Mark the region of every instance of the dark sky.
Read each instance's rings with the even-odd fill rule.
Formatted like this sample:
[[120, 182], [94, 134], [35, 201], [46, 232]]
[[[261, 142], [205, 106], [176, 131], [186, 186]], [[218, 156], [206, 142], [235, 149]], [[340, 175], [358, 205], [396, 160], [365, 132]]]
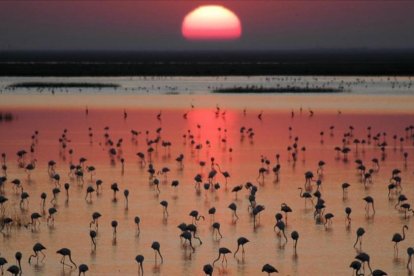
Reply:
[[[251, 1], [85, 1], [4, 1], [0, 2], [0, 50], [139, 50], [199, 50], [203, 49], [267, 50], [336, 48], [340, 49], [359, 48], [414, 48], [414, 1]], [[236, 13], [241, 20], [243, 29], [242, 37], [235, 41], [186, 41], [181, 34], [181, 21], [187, 13], [202, 4], [221, 4]]]

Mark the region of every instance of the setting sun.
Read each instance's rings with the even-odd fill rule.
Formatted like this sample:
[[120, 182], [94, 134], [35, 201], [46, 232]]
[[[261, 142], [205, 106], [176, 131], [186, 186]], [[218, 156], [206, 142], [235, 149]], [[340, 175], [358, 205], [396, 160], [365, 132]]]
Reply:
[[197, 8], [186, 15], [182, 24], [182, 33], [185, 38], [191, 40], [228, 40], [240, 38], [242, 31], [241, 22], [235, 13], [224, 7], [215, 5], [213, 6], [202, 6]]

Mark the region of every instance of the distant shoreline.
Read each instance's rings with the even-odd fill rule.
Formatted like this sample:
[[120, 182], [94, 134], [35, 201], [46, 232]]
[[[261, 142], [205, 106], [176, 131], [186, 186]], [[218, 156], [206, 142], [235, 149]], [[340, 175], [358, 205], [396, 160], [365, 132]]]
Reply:
[[255, 93], [259, 94], [264, 93], [340, 93], [344, 92], [344, 89], [328, 87], [300, 87], [296, 86], [278, 87], [267, 87], [245, 86], [243, 87], [239, 86], [234, 87], [213, 89], [212, 93], [221, 93], [223, 94], [228, 93], [239, 94], [248, 93]]
[[21, 88], [29, 88], [27, 89], [34, 88], [116, 88], [120, 87], [120, 85], [111, 83], [98, 83], [76, 82], [20, 82], [18, 83], [14, 83], [10, 85], [7, 86], [6, 89]]

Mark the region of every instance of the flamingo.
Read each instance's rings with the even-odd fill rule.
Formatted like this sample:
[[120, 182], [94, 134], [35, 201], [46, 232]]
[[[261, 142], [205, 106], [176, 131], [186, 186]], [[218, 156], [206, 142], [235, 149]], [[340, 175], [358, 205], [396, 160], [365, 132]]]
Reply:
[[282, 210], [285, 214], [285, 218], [286, 224], [287, 226], [288, 219], [288, 215], [286, 215], [290, 212], [292, 212], [292, 210], [286, 203], [282, 203], [281, 206], [281, 212]]
[[407, 253], [409, 257], [407, 264], [407, 269], [411, 271], [412, 267], [412, 257], [414, 253], [414, 248], [412, 247], [408, 247], [407, 249]]
[[120, 191], [119, 190], [118, 185], [117, 183], [113, 183], [111, 186], [111, 188], [113, 191], [113, 201], [116, 201], [117, 200], [116, 196], [116, 192]]
[[198, 214], [200, 213], [196, 210], [192, 210], [189, 214], [189, 216], [191, 216], [193, 220], [193, 224], [194, 222], [196, 225], [197, 221], [199, 221], [201, 219], [203, 219], [204, 222], [205, 218], [205, 217], [201, 215]]
[[79, 271], [79, 276], [82, 274], [85, 275], [85, 274], [89, 269], [89, 267], [85, 264], [80, 264], [78, 269]]
[[125, 204], [125, 208], [127, 211], [128, 207], [128, 204], [129, 190], [127, 189], [124, 190]]
[[213, 234], [215, 233], [217, 237], [217, 234], [219, 234], [221, 239], [223, 237], [220, 231], [220, 223], [216, 222], [215, 221], [212, 225], [213, 230]]
[[291, 238], [295, 241], [294, 244], [294, 249], [296, 253], [297, 244], [299, 237], [299, 233], [296, 231], [292, 231], [291, 234]]
[[237, 205], [234, 203], [232, 203], [227, 207], [233, 211], [232, 216], [232, 221], [235, 216], [236, 220], [236, 222], [239, 218], [236, 211], [237, 211]]
[[213, 267], [214, 265], [221, 257], [222, 256], [223, 256], [222, 265], [225, 261], [227, 266], [227, 261], [226, 254], [232, 253], [231, 252], [228, 248], [224, 247], [220, 247], [219, 250], [219, 254], [217, 258], [213, 262]]
[[242, 190], [243, 189], [243, 185], [237, 185], [239, 186], [235, 186], [232, 190], [233, 193], [234, 191], [235, 195], [235, 199], [237, 200], [237, 198], [238, 192]]
[[153, 249], [155, 253], [155, 262], [157, 262], [157, 252], [158, 254], [159, 255], [161, 259], [161, 263], [163, 263], [163, 258], [160, 251], [160, 243], [156, 241], [154, 241], [151, 246], [152, 250]]
[[398, 255], [398, 243], [404, 240], [405, 240], [405, 232], [406, 228], [408, 231], [408, 226], [406, 225], [404, 225], [402, 229], [402, 235], [399, 233], [395, 233], [392, 238], [392, 242], [394, 242], [395, 243], [394, 248], [394, 253], [396, 252], [397, 257]]
[[373, 271], [372, 274], [374, 276], [381, 276], [388, 275], [387, 273], [379, 269], [377, 269]]
[[312, 203], [313, 205], [312, 195], [308, 192], [303, 192], [303, 188], [299, 187], [298, 189], [300, 190], [300, 197], [305, 199], [305, 206], [306, 204], [306, 200], [308, 200], [309, 199]]
[[372, 274], [372, 270], [370, 264], [370, 256], [366, 253], [362, 252], [355, 256], [355, 260], [356, 259], [360, 261], [364, 264], [367, 263], [369, 269]]
[[20, 274], [20, 270], [18, 266], [14, 265], [12, 265], [6, 270], [12, 274], [12, 275], [17, 276]]
[[345, 184], [344, 182], [341, 186], [343, 191], [343, 198], [345, 198], [347, 194], [348, 189], [351, 185], [350, 184], [345, 182]]
[[325, 217], [325, 221], [324, 226], [327, 227], [327, 225], [332, 224], [332, 218], [335, 216], [331, 213], [326, 213], [324, 217]]
[[195, 249], [192, 244], [192, 236], [190, 232], [186, 230], [185, 231], [181, 233], [180, 237], [183, 238], [184, 238], [185, 241], [189, 241], [189, 244], [193, 251], [194, 253], [195, 251]]
[[374, 200], [371, 196], [368, 196], [363, 198], [363, 199], [366, 203], [366, 206], [365, 207], [367, 216], [369, 216], [369, 205], [371, 204], [373, 212], [373, 215], [375, 215]]
[[278, 270], [276, 268], [269, 264], [265, 264], [262, 268], [262, 272], [268, 273], [269, 276], [270, 276], [271, 273], [278, 273]]
[[244, 246], [245, 244], [249, 242], [249, 240], [248, 239], [244, 237], [241, 237], [237, 239], [237, 245], [238, 245], [236, 250], [234, 254], [234, 258], [239, 250], [240, 246], [242, 247], [242, 252], [243, 258], [245, 253]]
[[286, 241], [287, 244], [288, 240], [285, 234], [285, 223], [281, 220], [279, 220], [276, 224], [276, 226], [279, 230], [279, 234], [281, 231]]
[[98, 220], [102, 215], [98, 212], [94, 212], [92, 215], [92, 221], [90, 223], [90, 229], [93, 223], [96, 227], [96, 230], [98, 230]]
[[206, 275], [208, 276], [212, 276], [214, 269], [212, 265], [208, 264], [207, 264], [203, 266], [203, 270]]
[[359, 270], [361, 269], [362, 265], [360, 261], [353, 261], [350, 265], [349, 267], [353, 269], [355, 272], [356, 276], [363, 275], [365, 274], [359, 274]]
[[41, 261], [43, 262], [43, 261], [46, 256], [42, 251], [45, 249], [46, 249], [41, 243], [37, 243], [33, 246], [33, 250], [35, 254], [34, 255], [30, 255], [29, 260], [28, 258], [29, 265], [31, 261], [32, 256], [37, 258], [37, 262], [38, 262], [39, 256], [39, 251], [43, 256], [43, 257]]
[[169, 214], [168, 213], [168, 202], [164, 200], [160, 202], [160, 205], [164, 206], [163, 207], [163, 214], [164, 218], [167, 218]]
[[0, 267], [2, 275], [3, 275], [4, 271], [3, 270], [3, 266], [8, 263], [6, 259], [2, 257], [0, 257]]
[[254, 220], [253, 219], [254, 224], [254, 228], [256, 228], [256, 218], [258, 214], [260, 219], [260, 214], [264, 209], [265, 211], [265, 207], [262, 205], [258, 205], [254, 207], [252, 212]]
[[144, 273], [143, 267], [144, 257], [143, 255], [137, 255], [135, 258], [135, 259], [138, 264], [138, 273], [141, 273], [142, 276]]
[[97, 232], [93, 230], [90, 230], [90, 236], [92, 244], [94, 248], [95, 250], [96, 248], [96, 240]]
[[113, 239], [116, 240], [116, 236], [118, 223], [116, 220], [113, 220], [111, 223], [112, 228], [113, 226]]
[[19, 251], [18, 250], [15, 254], [15, 258], [17, 262], [20, 273], [22, 273], [21, 261], [22, 257], [22, 253]]
[[66, 248], [62, 248], [55, 252], [58, 254], [62, 255], [62, 258], [60, 262], [64, 265], [63, 266], [67, 265], [68, 266], [71, 268], [72, 268], [72, 266], [68, 264], [65, 263], [65, 258], [68, 257], [71, 263], [77, 268], [77, 267], [76, 263], [74, 263], [71, 257], [71, 253], [70, 249]]

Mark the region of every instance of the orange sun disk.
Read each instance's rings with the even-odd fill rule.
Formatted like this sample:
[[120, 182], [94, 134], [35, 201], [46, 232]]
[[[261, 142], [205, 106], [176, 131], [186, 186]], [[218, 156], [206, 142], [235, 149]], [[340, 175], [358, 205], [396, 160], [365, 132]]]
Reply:
[[213, 5], [211, 6], [200, 6], [186, 15], [182, 24], [182, 34], [186, 39], [193, 40], [230, 40], [239, 38], [242, 32], [241, 23], [236, 14], [222, 6]]

